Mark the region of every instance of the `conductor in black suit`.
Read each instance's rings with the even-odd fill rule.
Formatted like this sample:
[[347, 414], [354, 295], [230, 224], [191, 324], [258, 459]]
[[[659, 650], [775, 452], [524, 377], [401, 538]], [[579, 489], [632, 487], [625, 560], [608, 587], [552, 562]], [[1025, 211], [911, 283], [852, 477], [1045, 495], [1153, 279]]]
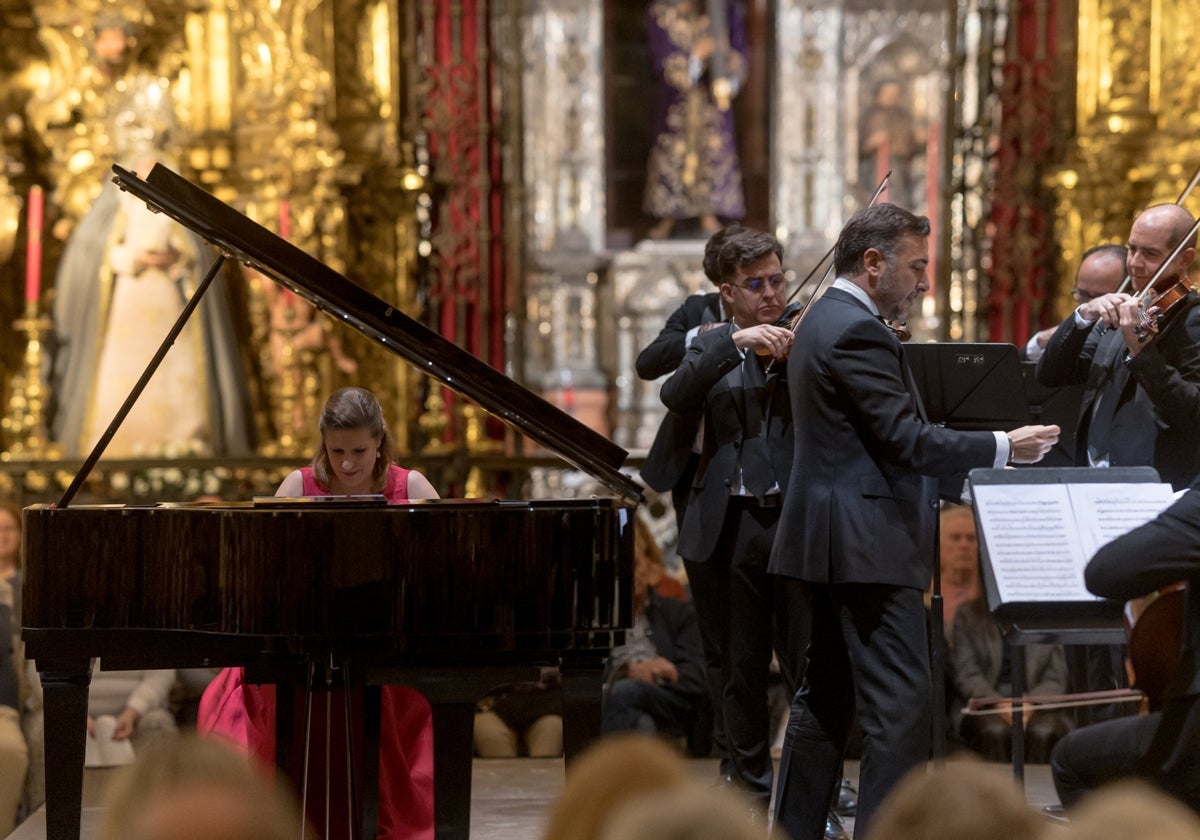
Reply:
[[1085, 569], [1085, 583], [1093, 594], [1122, 601], [1144, 596], [1183, 580], [1188, 583], [1181, 652], [1174, 673], [1164, 691], [1161, 711], [1099, 723], [1070, 732], [1055, 747], [1050, 762], [1059, 799], [1069, 808], [1096, 787], [1130, 776], [1144, 778], [1200, 812], [1200, 591], [1200, 481], [1196, 482], [1172, 505], [1152, 521], [1102, 546]]
[[793, 701], [776, 797], [776, 822], [795, 840], [821, 839], [828, 806], [836, 787], [847, 739], [856, 711], [864, 734], [855, 835], [863, 835], [883, 798], [906, 772], [928, 758], [931, 740], [931, 678], [923, 594], [933, 573], [935, 522], [938, 514], [939, 478], [961, 478], [971, 468], [1038, 461], [1059, 437], [1057, 426], [1025, 426], [1010, 432], [961, 432], [933, 426], [924, 419], [898, 337], [881, 319], [902, 320], [927, 289], [929, 220], [887, 203], [859, 210], [844, 227], [835, 248], [836, 282], [805, 314], [788, 357], [788, 381], [795, 424], [795, 452], [769, 571], [800, 580], [811, 610], [812, 634], [803, 686]]
[[785, 309], [786, 281], [781, 264], [782, 247], [774, 235], [745, 229], [731, 235], [719, 250], [720, 296], [730, 322], [696, 336], [675, 373], [662, 385], [663, 404], [682, 416], [702, 415], [703, 431], [699, 464], [690, 488], [677, 551], [684, 560], [696, 609], [707, 642], [715, 640], [722, 677], [722, 702], [733, 780], [756, 800], [764, 819], [773, 783], [767, 689], [773, 643], [786, 667], [784, 683], [795, 686], [807, 624], [797, 612], [797, 583], [769, 576], [766, 569], [780, 510], [780, 494], [791, 472], [793, 423], [783, 358], [791, 341], [791, 331], [776, 324]]

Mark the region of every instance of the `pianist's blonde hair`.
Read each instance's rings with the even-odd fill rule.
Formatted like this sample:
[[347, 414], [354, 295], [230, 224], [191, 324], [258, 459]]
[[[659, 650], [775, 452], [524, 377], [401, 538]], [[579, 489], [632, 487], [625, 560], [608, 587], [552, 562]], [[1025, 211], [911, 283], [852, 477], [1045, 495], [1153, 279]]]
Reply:
[[378, 455], [372, 473], [372, 491], [381, 491], [385, 488], [388, 469], [395, 459], [395, 447], [378, 400], [370, 391], [355, 387], [346, 387], [333, 392], [327, 399], [319, 421], [321, 438], [312, 461], [314, 476], [321, 487], [330, 489], [333, 475], [325, 444], [325, 434], [327, 430], [353, 430], [364, 429], [380, 440]]

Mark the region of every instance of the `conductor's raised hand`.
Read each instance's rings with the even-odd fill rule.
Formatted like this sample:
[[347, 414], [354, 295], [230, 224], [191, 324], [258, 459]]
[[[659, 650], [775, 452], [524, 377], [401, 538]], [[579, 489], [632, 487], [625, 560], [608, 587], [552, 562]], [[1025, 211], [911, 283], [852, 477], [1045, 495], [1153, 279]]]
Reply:
[[743, 350], [751, 350], [761, 355], [768, 355], [778, 358], [785, 358], [795, 335], [786, 328], [777, 326], [773, 324], [760, 324], [755, 326], [739, 330], [732, 334], [732, 338], [736, 346]]
[[1011, 460], [1016, 463], [1031, 464], [1040, 461], [1051, 448], [1057, 443], [1061, 431], [1058, 425], [1028, 425], [1007, 432], [1012, 450]]

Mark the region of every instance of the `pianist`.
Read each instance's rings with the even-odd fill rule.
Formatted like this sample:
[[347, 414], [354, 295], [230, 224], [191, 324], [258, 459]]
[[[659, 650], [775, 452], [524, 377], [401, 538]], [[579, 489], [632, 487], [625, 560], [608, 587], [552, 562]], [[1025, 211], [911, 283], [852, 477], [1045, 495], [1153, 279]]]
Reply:
[[[370, 391], [352, 387], [333, 392], [326, 402], [319, 421], [321, 438], [310, 465], [289, 473], [275, 494], [282, 497], [383, 494], [393, 505], [415, 499], [437, 499], [438, 494], [424, 475], [395, 465], [395, 448], [379, 403]], [[433, 744], [431, 706], [418, 692], [404, 686], [387, 686], [382, 689], [378, 838], [433, 838]], [[269, 764], [274, 763], [275, 688], [244, 683], [242, 669], [227, 669], [211, 684], [200, 704], [198, 731], [225, 736]], [[328, 760], [331, 781], [329, 823], [337, 839], [347, 824], [344, 699], [336, 690], [313, 695], [311, 744], [324, 744], [325, 703], [331, 704], [331, 747]], [[325, 825], [324, 794], [309, 797], [308, 816], [314, 825]], [[326, 774], [321, 755], [312, 755], [309, 766], [309, 780], [323, 780]], [[353, 732], [363, 733], [361, 722], [354, 721]], [[295, 742], [303, 743], [302, 733]]]

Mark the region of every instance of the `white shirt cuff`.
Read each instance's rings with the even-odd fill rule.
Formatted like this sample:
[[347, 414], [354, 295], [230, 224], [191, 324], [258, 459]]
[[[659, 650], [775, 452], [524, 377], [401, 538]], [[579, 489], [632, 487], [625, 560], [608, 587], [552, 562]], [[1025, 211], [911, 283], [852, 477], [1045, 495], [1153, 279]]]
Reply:
[[997, 469], [1005, 467], [1008, 463], [1010, 452], [1009, 438], [1005, 432], [996, 431], [992, 433], [996, 436], [996, 452], [994, 460], [993, 467]]

